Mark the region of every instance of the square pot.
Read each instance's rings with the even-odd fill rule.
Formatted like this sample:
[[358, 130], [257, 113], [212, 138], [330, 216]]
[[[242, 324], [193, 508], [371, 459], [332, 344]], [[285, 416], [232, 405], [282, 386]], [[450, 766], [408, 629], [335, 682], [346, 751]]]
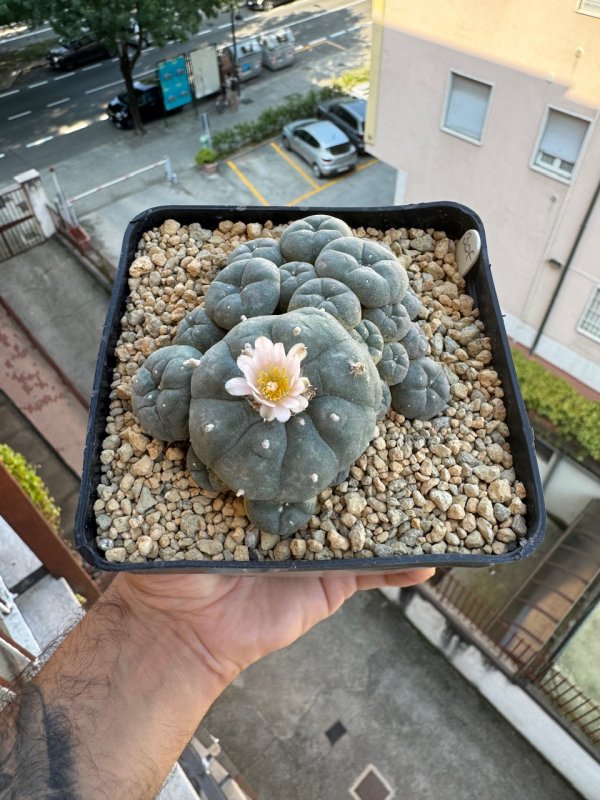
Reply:
[[[347, 208], [181, 206], [152, 208], [134, 218], [126, 230], [100, 347], [90, 408], [80, 496], [75, 525], [75, 544], [87, 561], [100, 570], [150, 572], [169, 570], [177, 572], [217, 572], [227, 574], [316, 574], [334, 570], [377, 573], [419, 567], [487, 566], [518, 561], [534, 552], [542, 541], [546, 523], [543, 495], [534, 446], [534, 438], [519, 388], [491, 274], [484, 228], [480, 218], [469, 208], [453, 202], [438, 202], [399, 207]], [[452, 239], [459, 239], [467, 230], [476, 229], [482, 239], [479, 258], [466, 277], [466, 292], [473, 298], [492, 345], [493, 365], [502, 383], [515, 473], [527, 491], [527, 536], [516, 550], [501, 555], [448, 553], [348, 559], [271, 561], [149, 561], [142, 563], [110, 563], [96, 545], [97, 528], [93, 506], [97, 496], [96, 490], [102, 474], [100, 457], [115, 363], [115, 350], [129, 293], [128, 271], [143, 233], [161, 225], [167, 219], [175, 219], [183, 225], [200, 222], [204, 228], [216, 229], [222, 220], [263, 223], [270, 219], [276, 225], [288, 223], [311, 214], [329, 214], [342, 219], [352, 227], [371, 227], [381, 230], [403, 227], [442, 230]]]

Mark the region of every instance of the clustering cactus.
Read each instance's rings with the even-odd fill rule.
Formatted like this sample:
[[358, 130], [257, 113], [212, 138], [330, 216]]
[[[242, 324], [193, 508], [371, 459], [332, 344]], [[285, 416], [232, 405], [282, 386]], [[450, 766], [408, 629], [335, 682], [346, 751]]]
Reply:
[[406, 271], [387, 246], [354, 237], [345, 222], [326, 215], [314, 215], [290, 224], [279, 239], [257, 239], [240, 245], [207, 290], [204, 308], [196, 309], [179, 323], [173, 346], [162, 348], [149, 357], [133, 382], [132, 405], [142, 427], [154, 437], [166, 440], [190, 439], [187, 464], [191, 478], [202, 487], [216, 491], [230, 490], [243, 497], [248, 518], [262, 530], [283, 535], [292, 534], [316, 512], [316, 496], [326, 487], [341, 482], [374, 435], [377, 422], [392, 408], [410, 418], [428, 419], [442, 411], [449, 400], [449, 384], [441, 365], [429, 358], [429, 345], [417, 322], [421, 302], [409, 286]]

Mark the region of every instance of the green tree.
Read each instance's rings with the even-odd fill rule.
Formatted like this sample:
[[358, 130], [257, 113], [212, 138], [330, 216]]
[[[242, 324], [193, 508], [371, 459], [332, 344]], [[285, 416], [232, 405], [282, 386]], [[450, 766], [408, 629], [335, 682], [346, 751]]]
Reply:
[[130, 101], [132, 116], [136, 130], [140, 132], [144, 130], [135, 98], [133, 83], [133, 70], [146, 43], [150, 40], [160, 48], [170, 40], [184, 41], [200, 29], [203, 19], [217, 15], [223, 4], [223, 0], [136, 0], [38, 0], [0, 0], [0, 23], [26, 22], [31, 25], [38, 25], [48, 20], [58, 35], [70, 38], [78, 35], [82, 29], [88, 30], [118, 55], [121, 72]]

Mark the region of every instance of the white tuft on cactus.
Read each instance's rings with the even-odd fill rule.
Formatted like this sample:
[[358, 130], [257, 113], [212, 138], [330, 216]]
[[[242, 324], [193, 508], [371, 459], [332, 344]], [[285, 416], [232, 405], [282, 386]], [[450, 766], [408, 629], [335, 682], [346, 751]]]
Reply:
[[334, 422], [338, 422], [340, 419], [340, 417], [335, 413], [333, 411], [330, 415], [330, 419]]
[[245, 495], [245, 491], [243, 489], [239, 489], [236, 493], [236, 497], [241, 497]]
[[319, 482], [318, 481], [318, 475], [317, 473], [313, 473], [310, 477], [312, 482], [315, 483]]
[[209, 423], [204, 426], [204, 431], [205, 433], [209, 433], [214, 429], [215, 425], [211, 423]]
[[237, 364], [244, 377], [236, 377], [226, 381], [225, 388], [233, 396], [248, 396], [265, 421], [288, 421], [292, 413], [299, 413], [307, 407], [309, 399], [306, 395], [311, 387], [307, 378], [301, 377], [300, 364], [307, 354], [307, 347], [301, 343], [294, 345], [286, 355], [283, 343], [274, 343], [264, 336], [260, 336], [256, 339], [254, 349], [246, 344], [237, 360]]
[[264, 439], [266, 440], [263, 440], [261, 444], [262, 444], [263, 449], [269, 449], [270, 445], [270, 441], [268, 439]]
[[199, 366], [201, 362], [201, 359], [190, 358], [188, 359], [182, 363], [182, 368], [185, 367], [190, 367], [195, 368]]
[[295, 337], [296, 336], [300, 335], [301, 331], [301, 327], [299, 326], [295, 326], [292, 331], [292, 333]]

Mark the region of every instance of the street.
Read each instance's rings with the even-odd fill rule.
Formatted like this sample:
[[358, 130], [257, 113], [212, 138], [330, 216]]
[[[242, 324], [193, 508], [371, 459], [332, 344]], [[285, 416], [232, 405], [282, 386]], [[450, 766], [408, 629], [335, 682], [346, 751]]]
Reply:
[[[29, 71], [23, 84], [18, 83], [0, 93], [0, 185], [10, 182], [14, 175], [29, 168], [41, 169], [91, 149], [115, 137], [120, 141], [128, 134], [113, 129], [105, 114], [106, 103], [121, 90], [123, 84], [116, 59], [91, 64], [72, 72], [55, 72], [47, 67]], [[255, 13], [244, 9], [243, 18], [236, 25], [236, 34], [240, 39], [287, 27], [293, 30], [297, 40], [297, 59], [293, 69], [308, 69], [315, 49], [325, 43], [333, 50], [352, 49], [353, 41], [370, 26], [370, 0], [300, 0], [267, 13]], [[157, 62], [208, 44], [223, 45], [230, 41], [230, 23], [222, 14], [218, 19], [206, 22], [204, 28], [185, 43], [172, 43], [161, 49], [150, 47], [141, 54], [135, 72], [135, 78], [140, 79], [154, 74]], [[256, 81], [268, 81], [271, 75], [263, 73]], [[279, 98], [273, 96], [273, 105]], [[208, 101], [201, 101], [201, 108]]]

